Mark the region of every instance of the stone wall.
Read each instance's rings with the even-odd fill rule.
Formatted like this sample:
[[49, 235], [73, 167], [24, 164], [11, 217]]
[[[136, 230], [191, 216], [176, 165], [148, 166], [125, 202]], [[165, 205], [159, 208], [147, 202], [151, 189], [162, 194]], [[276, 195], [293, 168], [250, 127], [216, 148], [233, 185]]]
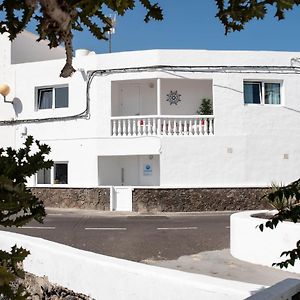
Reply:
[[260, 199], [269, 190], [266, 188], [206, 188], [178, 189], [138, 189], [138, 188], [133, 191], [133, 211], [146, 212], [184, 212], [207, 211], [241, 210], [264, 209], [268, 209], [270, 207], [266, 199]]
[[[168, 189], [166, 188], [150, 189], [135, 188], [133, 191], [133, 211], [140, 212], [185, 212], [208, 211], [240, 210], [267, 209], [270, 207], [266, 199], [260, 199], [268, 190], [267, 188], [206, 188]], [[40, 187], [36, 188], [31, 188], [34, 194], [42, 200], [47, 207], [95, 209], [105, 211], [110, 211], [110, 190], [107, 188], [47, 188]]]
[[106, 211], [110, 210], [110, 190], [107, 188], [44, 188], [36, 187], [31, 189], [32, 191], [37, 197], [43, 201], [46, 207], [74, 208], [90, 209], [94, 209]]

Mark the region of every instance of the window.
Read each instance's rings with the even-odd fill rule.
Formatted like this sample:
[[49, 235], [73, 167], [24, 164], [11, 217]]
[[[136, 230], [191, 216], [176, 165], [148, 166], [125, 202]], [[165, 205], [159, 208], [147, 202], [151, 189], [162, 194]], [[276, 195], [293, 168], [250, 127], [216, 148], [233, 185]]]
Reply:
[[66, 163], [55, 163], [54, 166], [54, 184], [67, 184], [68, 182], [68, 164]]
[[39, 110], [44, 109], [48, 109], [59, 108], [68, 107], [68, 88], [69, 87], [66, 86], [62, 87], [56, 87], [38, 88], [37, 91], [37, 109]]
[[64, 162], [56, 162], [58, 163], [54, 163], [54, 168], [50, 169], [42, 169], [37, 172], [36, 176], [36, 180], [37, 184], [68, 184], [68, 163]]
[[37, 184], [50, 184], [51, 182], [51, 169], [42, 169], [37, 172]]
[[245, 81], [244, 84], [244, 103], [247, 104], [277, 104], [277, 105], [281, 104], [281, 84], [277, 82], [278, 83], [270, 82], [257, 82]]

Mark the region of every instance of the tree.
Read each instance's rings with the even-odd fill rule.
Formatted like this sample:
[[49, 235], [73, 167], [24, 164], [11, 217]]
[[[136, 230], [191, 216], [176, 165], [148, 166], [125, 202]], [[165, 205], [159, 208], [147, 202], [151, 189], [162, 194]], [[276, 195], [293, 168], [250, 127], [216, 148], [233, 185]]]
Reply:
[[[5, 226], [14, 226], [19, 227], [24, 225], [34, 219], [41, 223], [46, 215], [43, 202], [33, 195], [30, 190], [26, 187], [26, 178], [31, 176], [41, 169], [47, 169], [51, 167], [53, 163], [51, 160], [45, 160], [45, 155], [49, 155], [50, 149], [46, 144], [41, 144], [37, 141], [34, 142], [33, 138], [29, 136], [24, 144], [24, 147], [18, 150], [14, 150], [10, 147], [5, 150], [0, 147], [0, 225]], [[24, 278], [24, 272], [20, 264], [30, 252], [25, 249], [13, 246], [11, 252], [0, 250], [0, 299], [25, 299], [26, 293], [22, 285], [16, 286], [12, 284], [17, 278]], [[31, 150], [35, 143], [36, 151]]]
[[136, 1], [138, 1], [146, 8], [145, 23], [151, 19], [162, 20], [162, 10], [157, 3], [151, 4], [150, 0], [54, 0], [3, 0], [0, 6], [0, 15], [4, 16], [0, 23], [0, 33], [8, 32], [10, 40], [12, 40], [29, 25], [28, 24], [33, 18], [37, 23], [36, 29], [39, 36], [38, 41], [43, 40], [49, 40], [49, 48], [54, 48], [63, 43], [65, 47], [66, 55], [66, 63], [61, 72], [60, 77], [70, 77], [75, 70], [72, 66], [72, 55], [73, 49], [72, 45], [73, 31], [82, 31], [85, 25], [93, 35], [98, 39], [107, 39], [106, 34], [112, 28], [112, 22], [110, 18], [105, 15], [104, 10], [108, 9], [120, 15], [124, 15], [126, 11], [134, 9]]
[[226, 34], [233, 31], [239, 31], [244, 29], [246, 23], [254, 19], [264, 19], [264, 18], [268, 12], [268, 8], [272, 6], [276, 7], [275, 17], [279, 20], [285, 19], [285, 12], [292, 9], [296, 6], [300, 5], [300, 0], [215, 0], [218, 10], [217, 16], [225, 27], [225, 32]]

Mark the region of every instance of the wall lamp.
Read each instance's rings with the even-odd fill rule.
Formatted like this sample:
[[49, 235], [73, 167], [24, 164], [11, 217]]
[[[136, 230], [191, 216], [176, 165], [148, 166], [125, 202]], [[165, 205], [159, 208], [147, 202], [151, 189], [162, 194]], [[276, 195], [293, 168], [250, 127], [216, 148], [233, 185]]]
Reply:
[[10, 91], [10, 87], [6, 84], [0, 84], [0, 94], [4, 97], [4, 101], [5, 103], [9, 103], [13, 104], [13, 101], [6, 100], [6, 96], [8, 95]]

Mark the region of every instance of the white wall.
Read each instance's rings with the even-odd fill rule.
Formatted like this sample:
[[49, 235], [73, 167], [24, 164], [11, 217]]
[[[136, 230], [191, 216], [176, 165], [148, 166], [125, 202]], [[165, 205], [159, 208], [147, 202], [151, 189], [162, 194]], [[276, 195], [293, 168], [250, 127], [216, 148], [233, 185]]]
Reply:
[[[203, 98], [207, 98], [213, 101], [212, 92], [212, 82], [209, 80], [189, 80], [182, 78], [181, 79], [163, 80], [161, 82], [161, 115], [196, 115]], [[175, 92], [176, 91], [181, 95], [180, 100], [177, 105], [173, 104], [172, 105], [167, 101], [168, 97], [167, 96], [171, 91]]]
[[[280, 257], [282, 252], [296, 248], [296, 244], [300, 239], [300, 223], [286, 222], [278, 224], [277, 228], [272, 230], [266, 227], [262, 233], [257, 226], [266, 222], [266, 219], [251, 217], [252, 214], [258, 213], [267, 211], [248, 211], [232, 214], [230, 220], [230, 253], [236, 258], [252, 263], [271, 267], [273, 263], [281, 262], [289, 258], [287, 257]], [[297, 259], [294, 266], [291, 266], [287, 269], [282, 269], [292, 272], [300, 273], [300, 263]]]
[[5, 250], [10, 250], [10, 247], [16, 244], [25, 248], [31, 253], [24, 263], [25, 270], [34, 274], [41, 276], [47, 276], [49, 281], [90, 296], [98, 300], [109, 300], [113, 299], [128, 300], [151, 300], [155, 299], [160, 300], [180, 300], [184, 299], [195, 300], [203, 299], [218, 300], [241, 300], [266, 287], [252, 284], [226, 280], [207, 276], [189, 273], [142, 264], [115, 258], [80, 250], [63, 245], [37, 238], [2, 231], [0, 234], [0, 249]]
[[[26, 124], [28, 133], [52, 147], [51, 159], [69, 161], [70, 173], [69, 186], [98, 186], [98, 156], [133, 155], [160, 155], [160, 186], [229, 186], [268, 186], [272, 180], [289, 182], [299, 177], [300, 157], [299, 149], [300, 133], [300, 104], [298, 100], [300, 95], [299, 74], [288, 74], [200, 72], [176, 72], [159, 70], [151, 72], [130, 72], [94, 77], [90, 89], [90, 119], [38, 123], [32, 122]], [[13, 118], [20, 120], [71, 116], [83, 112], [86, 107], [86, 77], [77, 71], [71, 78], [63, 79], [59, 77], [60, 70], [64, 64], [64, 59], [13, 65], [9, 65], [3, 55], [0, 60], [8, 71], [1, 78], [11, 86], [10, 99], [17, 98], [19, 105], [5, 104], [0, 100], [0, 120], [9, 120]], [[151, 113], [155, 103], [157, 78], [161, 78], [162, 87], [161, 98], [163, 113], [177, 114], [195, 113], [203, 96], [212, 98], [214, 103], [215, 136], [183, 137], [163, 137], [111, 138], [111, 116], [118, 114], [119, 87], [125, 84], [139, 84], [143, 95], [141, 99], [142, 112]], [[85, 72], [99, 68], [118, 68], [160, 65], [206, 66], [213, 65], [290, 65], [291, 58], [299, 56], [298, 53], [276, 52], [176, 51], [157, 50], [85, 56], [74, 59], [74, 68], [82, 68]], [[283, 105], [277, 107], [270, 105], [245, 105], [243, 99], [243, 82], [245, 80], [279, 80], [283, 82]], [[69, 108], [35, 111], [35, 87], [69, 84]], [[0, 126], [0, 146], [12, 145], [20, 146], [23, 141], [15, 126]], [[182, 104], [170, 106], [164, 97], [172, 89], [176, 89], [182, 96]], [[191, 99], [190, 105], [185, 104], [186, 99]], [[149, 86], [153, 81], [154, 87]]]

